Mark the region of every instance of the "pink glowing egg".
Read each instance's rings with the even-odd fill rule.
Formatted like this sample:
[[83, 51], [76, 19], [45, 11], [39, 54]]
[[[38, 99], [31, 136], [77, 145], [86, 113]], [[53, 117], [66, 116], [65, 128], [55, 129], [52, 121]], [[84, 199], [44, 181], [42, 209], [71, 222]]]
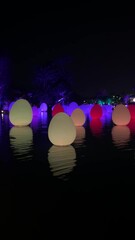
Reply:
[[130, 122], [131, 116], [128, 108], [126, 107], [124, 107], [126, 106], [122, 104], [118, 104], [114, 109], [112, 113], [112, 120], [115, 125], [126, 125]]
[[71, 117], [75, 126], [83, 126], [86, 120], [86, 118], [84, 112], [80, 109], [78, 108], [76, 109], [72, 112]]
[[90, 115], [92, 118], [93, 119], [100, 119], [102, 116], [103, 112], [102, 108], [99, 104], [95, 104], [91, 109], [90, 111]]

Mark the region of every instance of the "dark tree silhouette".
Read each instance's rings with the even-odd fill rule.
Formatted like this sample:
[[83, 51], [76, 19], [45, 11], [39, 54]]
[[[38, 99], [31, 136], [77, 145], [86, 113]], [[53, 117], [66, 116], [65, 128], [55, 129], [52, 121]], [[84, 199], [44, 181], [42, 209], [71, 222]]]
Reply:
[[1, 56], [0, 61], [0, 105], [2, 105], [4, 101], [6, 101], [8, 99], [8, 95], [10, 87], [10, 71], [9, 67], [10, 67], [9, 59], [5, 57], [2, 58]]
[[53, 104], [59, 100], [59, 99], [63, 99], [65, 102], [69, 98], [72, 92], [73, 86], [73, 79], [71, 71], [69, 66], [73, 59], [69, 58], [65, 58], [67, 57], [63, 58], [57, 59], [51, 62], [44, 67], [41, 67], [37, 70], [35, 79], [34, 83], [35, 95], [34, 93], [35, 98], [37, 98], [41, 100], [39, 101], [44, 101], [49, 104]]

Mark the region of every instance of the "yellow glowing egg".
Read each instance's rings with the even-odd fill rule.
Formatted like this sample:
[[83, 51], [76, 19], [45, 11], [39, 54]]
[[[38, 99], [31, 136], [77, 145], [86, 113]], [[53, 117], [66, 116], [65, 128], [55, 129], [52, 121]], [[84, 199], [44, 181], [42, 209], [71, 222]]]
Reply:
[[79, 108], [76, 109], [72, 112], [71, 117], [73, 121], [75, 126], [81, 126], [85, 123], [86, 119], [84, 112]]
[[72, 120], [66, 113], [61, 112], [61, 113], [56, 114], [52, 119], [49, 125], [48, 132], [48, 137], [51, 143], [57, 146], [65, 146], [69, 145], [73, 143], [76, 137], [76, 129]]
[[16, 101], [12, 107], [9, 114], [9, 118], [11, 123], [15, 126], [26, 126], [30, 124], [32, 120], [33, 115], [32, 112], [32, 108], [28, 101], [24, 99], [20, 99]]
[[130, 122], [131, 116], [129, 111], [127, 107], [124, 107], [126, 106], [122, 104], [118, 104], [114, 109], [112, 113], [112, 120], [115, 125], [126, 125]]

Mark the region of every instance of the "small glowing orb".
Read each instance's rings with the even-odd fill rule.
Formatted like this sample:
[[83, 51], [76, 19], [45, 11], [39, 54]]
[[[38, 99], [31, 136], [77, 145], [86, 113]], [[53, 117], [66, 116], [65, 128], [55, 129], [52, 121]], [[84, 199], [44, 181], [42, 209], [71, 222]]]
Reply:
[[53, 108], [52, 113], [53, 118], [57, 113], [64, 112], [64, 110], [61, 104], [57, 103], [59, 104], [56, 104]]
[[90, 116], [93, 118], [91, 119], [100, 119], [102, 116], [103, 112], [102, 107], [98, 104], [93, 104], [95, 105], [91, 108], [90, 112]]
[[9, 105], [8, 109], [9, 113], [11, 109], [15, 102], [16, 101], [12, 101]]
[[76, 129], [72, 120], [67, 114], [63, 113], [57, 113], [52, 119], [49, 125], [48, 132], [48, 136], [51, 143], [57, 146], [65, 146], [69, 145], [73, 143], [76, 137]]
[[77, 108], [78, 108], [78, 104], [76, 102], [72, 102], [69, 104], [68, 113], [70, 115], [71, 115], [73, 111]]
[[72, 171], [76, 164], [76, 153], [74, 147], [70, 145], [68, 146], [62, 147], [54, 146], [54, 145], [49, 149], [48, 156], [48, 160], [50, 167], [51, 173], [52, 171], [53, 176], [55, 176], [64, 180], [67, 179], [67, 175]]
[[11, 147], [15, 156], [18, 160], [30, 160], [32, 157], [31, 153], [33, 140], [33, 134], [32, 129], [28, 126], [24, 127], [12, 127], [10, 130], [9, 134]]
[[114, 126], [112, 129], [112, 133], [111, 131], [113, 143], [118, 147], [121, 148], [121, 147], [125, 147], [130, 139], [130, 130], [128, 126]]
[[128, 109], [130, 113], [131, 117], [131, 119], [135, 119], [135, 105], [131, 104], [129, 106], [128, 104]]
[[42, 103], [40, 106], [40, 111], [42, 112], [46, 112], [48, 108], [47, 104], [46, 103]]
[[83, 126], [86, 120], [86, 118], [84, 112], [79, 108], [76, 109], [72, 112], [71, 117], [75, 126]]
[[98, 137], [100, 137], [102, 134], [103, 129], [102, 122], [100, 119], [94, 119], [93, 121], [93, 118], [90, 122], [90, 128], [93, 135], [93, 136]]
[[16, 101], [12, 107], [9, 114], [9, 118], [11, 123], [15, 126], [26, 126], [30, 124], [32, 120], [33, 114], [32, 115], [32, 110], [31, 106], [27, 100], [23, 99], [20, 99]]
[[115, 125], [126, 125], [130, 122], [131, 116], [129, 111], [127, 107], [126, 107], [122, 104], [118, 104], [114, 109], [112, 113], [112, 120]]

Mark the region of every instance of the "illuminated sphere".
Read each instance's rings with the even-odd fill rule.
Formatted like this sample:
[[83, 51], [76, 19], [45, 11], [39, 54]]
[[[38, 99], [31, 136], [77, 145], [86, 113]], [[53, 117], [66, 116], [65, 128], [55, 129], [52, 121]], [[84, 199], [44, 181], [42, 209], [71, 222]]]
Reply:
[[15, 126], [26, 126], [30, 124], [32, 120], [33, 114], [32, 115], [32, 110], [31, 106], [27, 100], [23, 99], [20, 99], [16, 101], [12, 107], [9, 114], [9, 118], [11, 123]]
[[46, 112], [48, 108], [46, 103], [42, 103], [40, 106], [40, 111], [42, 112]]
[[100, 119], [102, 116], [103, 112], [102, 107], [98, 104], [94, 104], [90, 111], [90, 115], [92, 118], [93, 119]]
[[131, 119], [135, 119], [135, 105], [131, 104], [132, 105], [128, 105], [128, 109], [130, 113], [131, 117]]
[[53, 108], [52, 112], [52, 116], [55, 116], [57, 113], [64, 112], [64, 110], [61, 104], [57, 103], [59, 104], [56, 104]]
[[118, 104], [114, 109], [112, 113], [112, 120], [115, 125], [126, 125], [130, 122], [131, 116], [129, 111], [127, 107], [126, 107], [122, 104]]
[[84, 112], [79, 108], [76, 109], [72, 112], [71, 117], [75, 126], [83, 126], [86, 120], [86, 118]]
[[48, 132], [48, 136], [51, 143], [57, 146], [65, 146], [69, 145], [73, 143], [76, 137], [76, 129], [72, 120], [66, 113], [57, 113], [52, 119], [49, 125]]

